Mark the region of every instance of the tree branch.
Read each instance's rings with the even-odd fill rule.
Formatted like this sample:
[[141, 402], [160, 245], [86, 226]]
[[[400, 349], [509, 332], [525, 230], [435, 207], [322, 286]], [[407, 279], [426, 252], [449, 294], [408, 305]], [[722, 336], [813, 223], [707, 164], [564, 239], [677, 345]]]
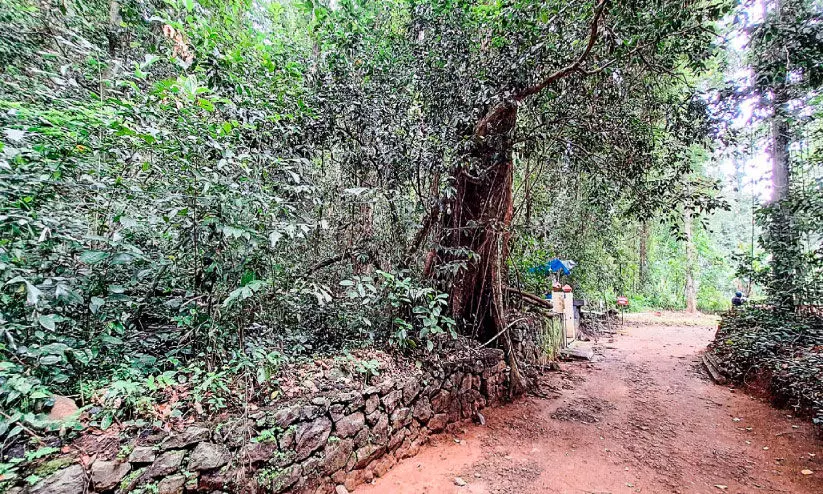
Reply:
[[547, 300], [542, 298], [537, 295], [528, 292], [524, 292], [516, 288], [508, 286], [503, 286], [503, 290], [509, 293], [515, 294], [521, 297], [525, 301], [541, 307], [551, 309], [553, 305]]
[[439, 218], [440, 210], [439, 204], [435, 203], [424, 220], [420, 229], [416, 234], [409, 248], [407, 249], [406, 256], [410, 258], [412, 256], [417, 252], [423, 242], [428, 236], [432, 227], [438, 218]]
[[589, 38], [585, 49], [575, 61], [550, 75], [537, 84], [528, 87], [516, 94], [513, 99], [517, 102], [520, 102], [529, 96], [536, 94], [552, 83], [569, 75], [578, 70], [581, 65], [589, 55], [593, 48], [597, 39], [599, 22], [605, 9], [608, 0], [601, 0], [595, 8], [594, 15], [590, 27]]
[[305, 276], [310, 275], [319, 270], [337, 263], [355, 254], [355, 253], [348, 249], [337, 255], [317, 263], [313, 265], [306, 271]]

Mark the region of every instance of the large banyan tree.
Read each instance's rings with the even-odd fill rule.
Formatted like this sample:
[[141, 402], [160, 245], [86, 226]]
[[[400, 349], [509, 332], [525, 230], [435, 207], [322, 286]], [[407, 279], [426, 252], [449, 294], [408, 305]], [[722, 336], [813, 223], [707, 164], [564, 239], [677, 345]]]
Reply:
[[[336, 143], [355, 142], [368, 169], [362, 176], [392, 176], [387, 186], [403, 195], [405, 186], [415, 193], [424, 217], [406, 253], [420, 255], [423, 273], [440, 281], [449, 293], [452, 312], [464, 324], [465, 332], [486, 341], [505, 329], [507, 323], [508, 255], [513, 241], [513, 221], [523, 210], [517, 206], [515, 184], [529, 183], [529, 174], [543, 166], [562, 167], [570, 174], [585, 175], [597, 194], [588, 194], [605, 205], [630, 202], [622, 210], [642, 215], [676, 197], [679, 181], [690, 171], [684, 148], [706, 136], [704, 106], [689, 83], [712, 56], [713, 23], [727, 7], [726, 2], [661, 0], [601, 1], [494, 1], [414, 0], [383, 4], [342, 2], [337, 10], [325, 11], [327, 41], [334, 38], [327, 60], [330, 69], [328, 109], [341, 127], [353, 129]], [[392, 131], [375, 131], [389, 118], [400, 118]], [[354, 110], [339, 110], [360, 97]], [[519, 164], [537, 164], [524, 173]]]

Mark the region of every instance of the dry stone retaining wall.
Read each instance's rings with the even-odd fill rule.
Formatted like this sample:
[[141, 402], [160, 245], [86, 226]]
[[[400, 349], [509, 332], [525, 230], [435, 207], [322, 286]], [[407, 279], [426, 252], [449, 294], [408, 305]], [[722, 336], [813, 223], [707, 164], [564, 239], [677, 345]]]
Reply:
[[97, 459], [88, 470], [77, 464], [62, 469], [22, 492], [34, 494], [82, 494], [86, 492], [156, 492], [160, 494], [178, 494], [193, 492], [270, 492], [329, 493], [356, 489], [357, 485], [383, 475], [398, 461], [415, 455], [430, 434], [440, 432], [462, 421], [477, 418], [480, 410], [501, 401], [507, 390], [508, 370], [501, 351], [485, 349], [460, 360], [428, 363], [417, 375], [384, 379], [375, 385], [350, 391], [322, 394], [266, 410], [258, 410], [243, 418], [236, 417], [222, 423], [193, 425], [180, 433], [139, 438], [123, 445], [129, 453], [121, 458]]

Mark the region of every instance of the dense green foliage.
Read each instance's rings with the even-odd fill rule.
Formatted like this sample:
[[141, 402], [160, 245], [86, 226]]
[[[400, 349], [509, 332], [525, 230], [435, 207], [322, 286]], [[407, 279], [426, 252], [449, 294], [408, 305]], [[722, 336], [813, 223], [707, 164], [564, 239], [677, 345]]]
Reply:
[[788, 318], [769, 309], [757, 308], [748, 308], [735, 313], [733, 317], [724, 318], [717, 335], [716, 352], [723, 360], [724, 369], [734, 378], [745, 383], [761, 384], [765, 382], [779, 403], [802, 412], [811, 410], [815, 424], [823, 424], [823, 332], [821, 320], [817, 315], [792, 317]]
[[[719, 143], [712, 98], [696, 90], [705, 77], [717, 77], [718, 22], [731, 2], [698, 2], [685, 9], [678, 1], [582, 2], [431, 0], [296, 2], [190, 0], [68, 1], [0, 0], [0, 403], [15, 414], [1, 422], [0, 436], [22, 434], [16, 424], [43, 425], [36, 414], [53, 393], [67, 394], [105, 409], [94, 420], [103, 427], [115, 419], [152, 416], [154, 405], [167, 399], [171, 383], [190, 384], [191, 391], [167, 413], [174, 417], [205, 414], [278, 394], [277, 368], [325, 352], [356, 361], [346, 351], [369, 345], [390, 345], [404, 352], [430, 350], [467, 326], [449, 311], [453, 281], [477, 253], [448, 251], [444, 240], [452, 232], [443, 218], [454, 213], [456, 170], [478, 171], [471, 155], [473, 129], [485, 112], [525, 91], [513, 136], [514, 194], [508, 281], [539, 295], [552, 281], [531, 271], [556, 256], [579, 262], [568, 282], [594, 305], [626, 293], [636, 308], [684, 308], [687, 271], [695, 274], [699, 309], [724, 310], [734, 285], [730, 255], [748, 244], [751, 196], [725, 198], [710, 164]], [[528, 90], [582, 55], [589, 54], [574, 71], [537, 91]], [[696, 259], [688, 260], [683, 233], [684, 215], [691, 218]], [[585, 52], [597, 4], [605, 10], [590, 52]], [[448, 260], [424, 277], [424, 265], [434, 253]], [[796, 223], [812, 233], [819, 209]], [[351, 363], [356, 372], [373, 372], [369, 361]]]
[[[13, 362], [47, 385], [82, 391], [83, 382], [111, 373], [147, 375], [170, 368], [168, 363], [200, 355], [204, 365], [214, 369], [213, 356], [235, 346], [242, 333], [228, 339], [224, 329], [252, 324], [253, 312], [238, 309], [254, 294], [271, 297], [280, 286], [274, 278], [261, 282], [258, 272], [282, 272], [297, 252], [278, 237], [303, 239], [321, 226], [300, 216], [305, 206], [312, 206], [317, 190], [300, 178], [305, 160], [293, 142], [298, 122], [307, 115], [299, 69], [301, 48], [293, 44], [286, 26], [265, 43], [252, 18], [236, 16], [243, 4], [216, 4], [207, 10], [189, 2], [159, 8], [130, 2], [110, 15], [107, 2], [72, 4], [64, 11], [22, 2], [14, 4], [5, 32], [22, 31], [6, 58], [1, 90], [4, 134], [2, 170], [2, 310], [5, 352], [14, 355]], [[292, 284], [276, 300], [283, 307], [322, 292], [310, 283]], [[22, 388], [4, 393], [7, 406], [32, 397], [16, 396]], [[274, 11], [262, 14], [270, 22], [288, 23]], [[41, 27], [23, 28], [28, 19], [36, 19]], [[195, 54], [203, 57], [196, 70], [190, 70]], [[275, 317], [273, 310], [260, 317]]]

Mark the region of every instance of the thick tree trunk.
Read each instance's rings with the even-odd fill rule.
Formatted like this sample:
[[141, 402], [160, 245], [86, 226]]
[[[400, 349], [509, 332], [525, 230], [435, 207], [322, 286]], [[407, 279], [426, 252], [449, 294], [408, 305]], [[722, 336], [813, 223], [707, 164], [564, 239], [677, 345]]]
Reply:
[[525, 379], [519, 370], [518, 363], [508, 331], [504, 288], [508, 283], [507, 261], [513, 210], [513, 165], [512, 160], [513, 136], [517, 115], [516, 103], [504, 102], [493, 107], [475, 127], [467, 165], [456, 171], [456, 192], [450, 215], [446, 216], [447, 233], [444, 243], [447, 263], [465, 261], [465, 268], [457, 272], [451, 291], [451, 306], [453, 315], [463, 321], [474, 337], [488, 341], [500, 334], [510, 367], [511, 394], [521, 394], [526, 387]]
[[[771, 285], [771, 299], [776, 306], [788, 310], [794, 308], [795, 276], [794, 270], [797, 264], [798, 242], [794, 235], [793, 214], [784, 203], [789, 194], [790, 172], [789, 137], [789, 128], [787, 107], [789, 96], [784, 82], [779, 82], [772, 89], [771, 141], [770, 146], [772, 166], [772, 200], [775, 210], [767, 231], [769, 250], [772, 257], [771, 266], [773, 281]], [[775, 17], [780, 18], [782, 14], [783, 2], [778, 0], [773, 3]], [[763, 2], [764, 14], [767, 14], [768, 2]], [[781, 54], [787, 47], [777, 46]]]
[[686, 253], [685, 282], [686, 308], [688, 313], [695, 313], [697, 310], [696, 289], [694, 277], [694, 267], [695, 253], [692, 230], [692, 219], [689, 210], [684, 209], [684, 229]]
[[490, 110], [475, 127], [472, 148], [468, 156], [470, 163], [456, 172], [456, 192], [450, 213], [446, 218], [447, 233], [443, 242], [445, 262], [465, 262], [465, 267], [456, 274], [451, 293], [451, 305], [454, 316], [463, 320], [474, 336], [484, 340], [490, 338], [505, 327], [502, 287], [507, 284], [507, 269], [505, 262], [507, 258], [513, 207], [512, 180], [513, 176], [512, 153], [512, 134], [516, 121], [516, 105], [509, 103], [501, 103]]
[[456, 195], [448, 211], [443, 214], [444, 234], [439, 257], [429, 252], [423, 273], [433, 274], [437, 264], [465, 261], [465, 268], [456, 272], [451, 292], [451, 306], [453, 315], [467, 323], [475, 337], [491, 337], [505, 327], [503, 287], [507, 282], [507, 260], [513, 208], [512, 193], [513, 165], [512, 161], [513, 135], [516, 125], [518, 104], [556, 82], [578, 72], [596, 43], [600, 21], [604, 13], [608, 0], [600, 0], [595, 6], [585, 48], [575, 60], [518, 92], [510, 99], [494, 105], [476, 125], [473, 132], [468, 162], [454, 172]]
[[775, 108], [775, 114], [772, 119], [771, 125], [772, 175], [772, 199], [775, 203], [788, 197], [790, 173], [788, 126], [785, 115], [779, 109]]

